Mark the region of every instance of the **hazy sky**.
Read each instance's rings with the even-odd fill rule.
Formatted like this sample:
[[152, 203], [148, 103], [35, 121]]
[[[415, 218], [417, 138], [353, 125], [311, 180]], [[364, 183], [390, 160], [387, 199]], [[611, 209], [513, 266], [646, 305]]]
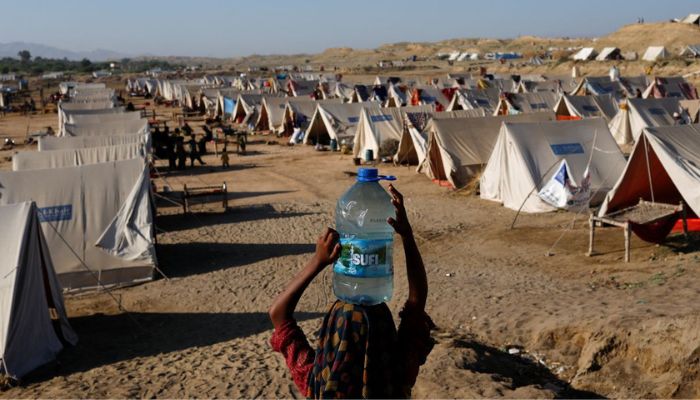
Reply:
[[372, 48], [384, 43], [404, 41], [430, 41], [466, 37], [490, 37], [507, 38], [522, 35], [565, 36], [602, 36], [641, 17], [650, 22], [682, 17], [692, 12], [700, 13], [700, 0], [490, 0], [486, 1], [458, 0], [326, 0], [189, 0], [119, 0], [115, 1], [87, 0], [16, 1], [5, 3], [0, 31], [0, 42], [24, 41], [45, 44], [70, 50], [83, 51], [101, 48], [133, 55], [143, 54], [229, 57], [254, 54], [317, 52], [329, 47]]

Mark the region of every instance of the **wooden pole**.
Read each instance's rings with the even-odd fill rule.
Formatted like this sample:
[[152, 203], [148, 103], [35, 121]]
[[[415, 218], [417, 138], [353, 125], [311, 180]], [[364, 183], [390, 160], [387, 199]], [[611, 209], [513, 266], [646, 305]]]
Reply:
[[589, 219], [590, 228], [589, 235], [589, 242], [588, 257], [593, 256], [594, 252], [595, 227], [595, 223], [593, 215], [594, 214], [590, 214]]
[[630, 233], [630, 225], [629, 223], [625, 223], [624, 228], [625, 250], [625, 262], [629, 263], [630, 261], [630, 241], [631, 237]]

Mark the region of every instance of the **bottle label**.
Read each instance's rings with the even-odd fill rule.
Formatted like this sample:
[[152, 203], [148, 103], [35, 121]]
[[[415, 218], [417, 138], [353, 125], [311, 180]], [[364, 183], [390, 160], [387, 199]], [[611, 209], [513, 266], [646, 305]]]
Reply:
[[393, 239], [375, 239], [369, 240], [353, 238], [349, 239], [340, 238], [340, 243], [342, 248], [340, 256], [334, 266], [334, 272], [350, 276], [359, 277], [385, 277], [392, 275], [392, 247]]

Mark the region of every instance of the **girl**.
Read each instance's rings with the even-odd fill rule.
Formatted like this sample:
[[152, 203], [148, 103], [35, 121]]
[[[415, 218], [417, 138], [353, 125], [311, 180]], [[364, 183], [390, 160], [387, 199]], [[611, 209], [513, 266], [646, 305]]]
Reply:
[[301, 296], [310, 283], [326, 266], [334, 263], [340, 255], [339, 234], [328, 227], [317, 241], [315, 254], [302, 271], [298, 273], [272, 304], [269, 314], [275, 329], [270, 342], [274, 350], [283, 354], [298, 389], [308, 398], [409, 398], [420, 367], [425, 361], [433, 345], [429, 332], [435, 326], [424, 310], [427, 296], [427, 280], [424, 266], [407, 217], [402, 195], [390, 184], [389, 189], [397, 217], [386, 220], [401, 237], [405, 253], [409, 292], [409, 296], [400, 315], [401, 322], [397, 331], [390, 311], [386, 304], [371, 306], [360, 306], [337, 300], [326, 315], [319, 332], [317, 349], [314, 351], [293, 318], [293, 313]]

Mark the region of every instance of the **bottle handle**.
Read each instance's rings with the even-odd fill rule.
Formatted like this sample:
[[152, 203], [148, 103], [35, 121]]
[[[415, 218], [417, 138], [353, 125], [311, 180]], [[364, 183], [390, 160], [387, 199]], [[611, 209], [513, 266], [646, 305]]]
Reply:
[[378, 176], [379, 180], [393, 181], [397, 180], [396, 176], [388, 175], [380, 175]]

